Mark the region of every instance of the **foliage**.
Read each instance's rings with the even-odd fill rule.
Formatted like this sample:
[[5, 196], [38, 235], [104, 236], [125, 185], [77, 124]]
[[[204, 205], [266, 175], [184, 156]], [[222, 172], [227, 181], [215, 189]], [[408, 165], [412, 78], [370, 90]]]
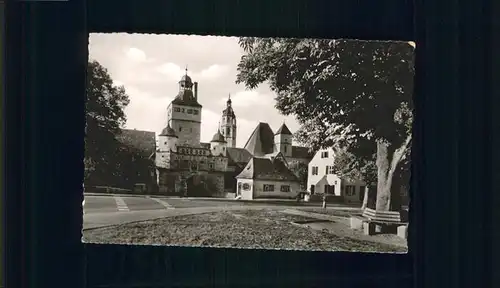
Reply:
[[413, 74], [413, 47], [404, 42], [389, 42], [305, 39], [259, 38], [245, 37], [240, 39], [240, 44], [246, 51], [238, 66], [237, 83], [244, 83], [248, 89], [253, 89], [265, 81], [277, 95], [276, 108], [285, 115], [294, 115], [307, 131], [312, 129], [307, 135], [309, 140], [303, 139], [313, 146], [330, 147], [337, 145], [342, 141], [346, 144], [355, 144], [360, 139], [396, 141], [402, 142], [411, 129], [412, 105], [411, 98]]
[[301, 189], [306, 190], [307, 188], [308, 167], [308, 165], [302, 162], [297, 162], [299, 163], [294, 163], [294, 165], [291, 165], [290, 170], [296, 175], [299, 180], [301, 187]]
[[343, 161], [369, 178], [374, 161], [377, 168], [377, 178], [378, 190], [385, 190], [381, 206], [388, 207], [394, 171], [401, 171], [402, 155], [407, 155], [411, 140], [412, 112], [413, 106], [411, 97], [413, 88], [414, 62], [414, 47], [405, 42], [387, 42], [340, 40], [296, 39], [242, 37], [239, 42], [245, 53], [238, 65], [237, 83], [244, 83], [248, 89], [254, 89], [266, 81], [276, 96], [276, 108], [285, 115], [294, 115], [302, 126], [295, 138], [315, 150], [330, 147], [345, 149], [349, 153]]
[[126, 118], [124, 112], [125, 107], [129, 104], [129, 98], [123, 86], [115, 86], [106, 68], [105, 68], [96, 61], [89, 61], [87, 69], [87, 87], [86, 120], [85, 158], [90, 159], [95, 165], [91, 178], [85, 179], [93, 184], [101, 185], [99, 184], [109, 185], [120, 177], [115, 155], [120, 152], [120, 144], [115, 137], [121, 132], [120, 128], [125, 124]]
[[347, 180], [352, 181], [360, 180], [365, 182], [367, 186], [372, 186], [377, 184], [377, 168], [375, 162], [375, 158], [376, 158], [374, 154], [368, 157], [357, 157], [352, 153], [345, 150], [339, 150], [335, 154], [335, 158], [333, 168], [334, 172], [340, 177]]
[[84, 180], [88, 180], [91, 175], [94, 170], [95, 172], [95, 162], [91, 159], [87, 157], [85, 157], [84, 160]]

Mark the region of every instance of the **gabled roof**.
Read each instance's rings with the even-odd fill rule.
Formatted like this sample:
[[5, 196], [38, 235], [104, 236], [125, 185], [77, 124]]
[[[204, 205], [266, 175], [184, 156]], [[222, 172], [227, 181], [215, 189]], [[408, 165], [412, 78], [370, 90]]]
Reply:
[[299, 181], [297, 177], [284, 163], [279, 160], [272, 160], [268, 158], [253, 157], [251, 159], [243, 170], [236, 178], [259, 180], [284, 181]]
[[148, 157], [155, 152], [156, 144], [155, 136], [155, 132], [137, 130], [127, 129], [122, 129], [120, 134], [117, 136], [117, 140], [124, 145], [129, 148], [135, 149], [141, 153], [144, 157]]
[[311, 153], [307, 147], [293, 146], [292, 147], [292, 158], [296, 158], [311, 159], [315, 156], [314, 155], [312, 152]]
[[230, 161], [235, 164], [241, 164], [246, 165], [252, 157], [251, 153], [247, 150], [243, 148], [227, 147], [229, 148], [226, 148], [227, 155]]
[[274, 149], [274, 134], [270, 126], [266, 123], [260, 122], [254, 130], [248, 140], [244, 147], [247, 150], [254, 156], [263, 156], [266, 154], [273, 153]]
[[276, 135], [282, 134], [287, 135], [292, 135], [292, 134], [287, 126], [283, 123], [280, 128], [279, 128], [275, 134]]
[[285, 157], [284, 157], [283, 153], [279, 152], [280, 151], [275, 151], [275, 152], [268, 154], [267, 153], [264, 157], [268, 158], [274, 161], [277, 160], [281, 160], [283, 162], [288, 166], [288, 164]]
[[186, 89], [184, 90], [180, 90], [178, 94], [175, 98], [171, 103], [178, 105], [188, 106], [201, 108], [203, 106], [199, 104], [195, 98], [193, 93], [192, 90]]

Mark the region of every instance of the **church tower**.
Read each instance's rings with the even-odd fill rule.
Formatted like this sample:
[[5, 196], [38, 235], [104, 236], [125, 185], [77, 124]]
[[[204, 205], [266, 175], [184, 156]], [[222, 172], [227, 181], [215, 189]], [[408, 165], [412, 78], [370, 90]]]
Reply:
[[190, 77], [187, 73], [187, 67], [186, 69], [186, 73], [179, 82], [179, 91], [177, 95], [167, 108], [167, 122], [168, 124], [178, 137], [177, 144], [183, 146], [200, 146], [201, 122], [202, 105], [199, 104], [197, 100], [198, 96], [198, 87], [197, 82], [193, 83]]
[[275, 149], [276, 152], [280, 152], [287, 158], [292, 156], [292, 140], [293, 136], [287, 126], [283, 123], [280, 128], [276, 132], [274, 137]]
[[234, 111], [232, 107], [232, 102], [229, 94], [229, 97], [226, 103], [226, 107], [223, 111], [220, 126], [220, 131], [224, 138], [227, 143], [227, 147], [236, 147], [236, 138], [237, 134], [236, 117]]

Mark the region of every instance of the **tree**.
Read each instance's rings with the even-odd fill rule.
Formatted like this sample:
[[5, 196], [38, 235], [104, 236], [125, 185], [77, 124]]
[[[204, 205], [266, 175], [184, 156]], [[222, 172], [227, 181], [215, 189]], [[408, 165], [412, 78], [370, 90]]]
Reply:
[[129, 103], [129, 98], [123, 86], [115, 86], [106, 68], [105, 68], [96, 61], [89, 61], [87, 69], [87, 88], [86, 119], [85, 158], [88, 163], [93, 163], [93, 173], [89, 175], [88, 181], [95, 184], [108, 185], [119, 177], [119, 168], [115, 156], [120, 150], [121, 145], [116, 138], [126, 121], [124, 110]]
[[411, 100], [414, 70], [413, 61], [414, 47], [405, 42], [391, 42], [272, 38], [264, 39], [249, 37], [242, 37], [239, 42], [245, 52], [238, 65], [237, 83], [244, 83], [248, 89], [253, 89], [266, 81], [276, 96], [276, 107], [283, 115], [294, 115], [302, 126], [298, 134], [297, 138], [314, 149], [330, 147], [343, 147], [354, 155], [366, 155], [370, 151], [375, 151], [375, 162], [377, 169], [377, 193], [376, 210], [398, 210], [395, 192], [391, 193], [394, 176], [410, 146], [413, 104]]
[[374, 209], [373, 205], [368, 203], [369, 199], [373, 199], [374, 194], [376, 190], [372, 188], [377, 185], [377, 168], [375, 162], [375, 154], [365, 156], [367, 157], [358, 157], [346, 149], [341, 150], [336, 150], [333, 168], [334, 172], [341, 178], [352, 182], [359, 180], [363, 181], [366, 185], [365, 192], [361, 208], [364, 209], [369, 206]]
[[294, 165], [291, 165], [290, 170], [296, 175], [299, 180], [301, 188], [301, 189], [306, 190], [307, 186], [308, 166], [308, 165], [302, 162], [297, 162], [299, 163], [294, 163]]

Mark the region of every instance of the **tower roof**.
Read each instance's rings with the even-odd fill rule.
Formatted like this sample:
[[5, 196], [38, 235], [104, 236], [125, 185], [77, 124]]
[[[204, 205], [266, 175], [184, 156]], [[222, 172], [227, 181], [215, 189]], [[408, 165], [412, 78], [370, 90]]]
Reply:
[[224, 138], [224, 137], [220, 132], [220, 130], [218, 130], [217, 133], [215, 133], [211, 141], [212, 142], [227, 143]]
[[279, 128], [275, 134], [276, 135], [282, 134], [285, 135], [292, 135], [292, 134], [288, 128], [285, 123], [283, 123], [280, 128]]
[[273, 153], [274, 149], [274, 134], [268, 123], [261, 122], [257, 126], [252, 133], [244, 147], [247, 150], [254, 156], [263, 156], [266, 154]]
[[175, 132], [170, 126], [169, 124], [166, 125], [168, 126], [164, 128], [159, 136], [163, 136], [174, 137], [178, 138], [178, 137]]
[[228, 116], [235, 117], [234, 111], [231, 106], [232, 102], [231, 98], [229, 93], [228, 100], [226, 102], [227, 106], [225, 107], [227, 108], [222, 111], [223, 116]]
[[180, 90], [176, 97], [174, 99], [171, 103], [179, 105], [195, 107], [201, 108], [203, 106], [202, 105], [198, 103], [198, 102], [194, 96], [193, 92], [190, 90]]

